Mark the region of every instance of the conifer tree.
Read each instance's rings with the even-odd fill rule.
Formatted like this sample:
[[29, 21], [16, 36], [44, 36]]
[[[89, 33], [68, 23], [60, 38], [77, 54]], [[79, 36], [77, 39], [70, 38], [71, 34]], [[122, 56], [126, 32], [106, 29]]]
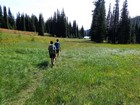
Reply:
[[26, 14], [25, 17], [25, 23], [26, 31], [36, 32], [35, 31], [35, 27], [31, 17], [30, 16]]
[[127, 10], [128, 5], [127, 0], [125, 0], [123, 6], [122, 10], [120, 23], [119, 28], [119, 32], [118, 43], [123, 44], [131, 43], [130, 42], [130, 20], [128, 14], [128, 8]]
[[72, 27], [71, 22], [69, 22], [68, 27], [68, 33], [69, 31], [68, 37], [71, 38], [72, 36]]
[[92, 21], [91, 28], [90, 32], [91, 40], [96, 42], [99, 43], [103, 42], [106, 29], [105, 28], [105, 4], [104, 0], [97, 0], [94, 5], [95, 5], [95, 8], [93, 12], [93, 16]]
[[9, 27], [11, 29], [15, 29], [15, 21], [14, 17], [11, 12], [10, 7], [8, 10], [8, 15]]
[[55, 34], [56, 36], [57, 31], [56, 33], [57, 29], [56, 31], [57, 27], [56, 29], [57, 25], [56, 27], [57, 23], [57, 18], [56, 13], [55, 11], [53, 17], [50, 17], [45, 23], [45, 31], [50, 34], [54, 36]]
[[106, 14], [105, 9], [105, 1], [103, 0], [101, 2], [100, 12], [99, 23], [98, 21], [99, 25], [99, 33], [98, 37], [99, 35], [97, 42], [101, 43], [102, 42], [105, 40], [106, 30], [106, 20], [105, 22], [106, 18], [105, 19], [106, 15], [104, 14]]
[[132, 43], [136, 43], [136, 35], [138, 31], [137, 23], [136, 26], [133, 24], [131, 24], [131, 26], [130, 30], [131, 28], [130, 33], [130, 42]]
[[80, 33], [78, 25], [77, 24], [76, 31], [76, 38], [80, 38]]
[[114, 16], [112, 12], [111, 14], [110, 25], [109, 31], [108, 29], [108, 43], [112, 43], [113, 41], [114, 28], [114, 22], [113, 24], [114, 20]]
[[68, 21], [68, 17], [66, 17], [65, 26], [65, 34], [67, 38], [69, 35], [69, 28]]
[[42, 14], [40, 14], [39, 17], [39, 30], [38, 34], [42, 36], [44, 36], [44, 19]]
[[135, 27], [135, 31], [136, 39], [136, 43], [140, 43], [140, 27], [139, 29], [138, 24], [136, 24]]
[[46, 32], [54, 36], [56, 32], [55, 29], [56, 26], [55, 25], [53, 18], [52, 17], [48, 19], [45, 24], [45, 28]]
[[50, 29], [51, 25], [52, 18], [49, 18], [45, 23], [45, 32], [49, 33], [50, 35], [51, 31], [51, 27]]
[[38, 28], [39, 24], [38, 18], [34, 15], [34, 22], [35, 28], [35, 32], [38, 32]]
[[9, 25], [8, 20], [7, 11], [6, 6], [3, 7], [4, 15], [4, 19], [3, 28], [9, 29], [7, 28], [9, 28], [8, 23]]
[[66, 18], [64, 10], [64, 8], [61, 13], [61, 15], [60, 19], [61, 17], [60, 22], [60, 26], [62, 26], [58, 29], [60, 29], [60, 36], [64, 38], [65, 36], [66, 38]]
[[2, 27], [3, 23], [3, 15], [1, 5], [0, 6], [0, 29]]
[[60, 15], [56, 14], [59, 12], [57, 10], [57, 13], [55, 12], [51, 22], [51, 27], [50, 25], [51, 31], [52, 36], [53, 35], [57, 35], [58, 33], [58, 31], [57, 31], [59, 27], [58, 24], [58, 18], [56, 18]]
[[57, 37], [61, 37], [61, 14], [59, 10], [57, 9], [56, 22], [56, 35]]
[[140, 27], [138, 30], [138, 33], [136, 37], [137, 43], [139, 43], [140, 45]]
[[26, 31], [26, 30], [25, 17], [23, 13], [21, 16], [21, 29], [22, 31]]
[[110, 31], [109, 33], [111, 26], [111, 4], [109, 4], [109, 8], [107, 17], [106, 22], [106, 35], [105, 39], [108, 40], [109, 40], [109, 38], [110, 34], [109, 36]]
[[[59, 29], [58, 25], [58, 21], [57, 17], [58, 15], [55, 11], [53, 17], [51, 17], [46, 21], [45, 26], [45, 30], [50, 34], [53, 36], [56, 35], [57, 37], [61, 37], [59, 36], [58, 35], [59, 31], [58, 33]], [[57, 27], [58, 27], [58, 28], [57, 29]]]
[[118, 39], [118, 32], [119, 18], [119, 0], [116, 0], [116, 2], [113, 13], [113, 18], [112, 16], [113, 20], [112, 18], [113, 22], [112, 29], [112, 39], [111, 37], [112, 43], [115, 43], [113, 44], [117, 43]]
[[84, 27], [82, 26], [80, 30], [80, 38], [84, 38], [85, 34], [84, 36], [85, 31], [84, 33]]
[[31, 17], [31, 27], [33, 32], [36, 32], [36, 27], [35, 23], [36, 17], [37, 16], [33, 15]]
[[21, 18], [20, 13], [18, 13], [16, 19], [16, 28], [17, 30], [21, 30]]
[[94, 3], [95, 7], [95, 8], [93, 12], [92, 23], [91, 22], [90, 35], [88, 36], [91, 36], [91, 41], [95, 41], [96, 40], [97, 28], [97, 24], [98, 26], [97, 22], [99, 14], [99, 9], [100, 1], [97, 1]]
[[77, 25], [75, 19], [73, 22], [73, 38], [76, 38], [77, 34]]

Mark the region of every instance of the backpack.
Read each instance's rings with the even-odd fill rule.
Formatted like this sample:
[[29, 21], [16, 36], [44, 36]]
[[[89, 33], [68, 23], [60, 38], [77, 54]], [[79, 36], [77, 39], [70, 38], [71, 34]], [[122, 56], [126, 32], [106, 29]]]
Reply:
[[56, 49], [59, 49], [60, 48], [60, 44], [61, 43], [57, 42], [55, 44]]
[[51, 54], [55, 54], [56, 52], [56, 47], [54, 45], [50, 45], [49, 48], [49, 53]]

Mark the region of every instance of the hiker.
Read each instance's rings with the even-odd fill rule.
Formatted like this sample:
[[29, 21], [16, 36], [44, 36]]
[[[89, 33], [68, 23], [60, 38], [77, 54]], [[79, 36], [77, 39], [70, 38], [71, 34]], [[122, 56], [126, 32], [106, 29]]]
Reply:
[[55, 45], [56, 49], [56, 55], [58, 58], [59, 54], [59, 53], [61, 49], [59, 41], [59, 39], [57, 39], [54, 45]]
[[54, 44], [53, 45], [53, 41], [50, 41], [50, 44], [48, 48], [50, 59], [51, 57], [51, 65], [54, 66], [55, 62], [56, 52], [56, 48]]

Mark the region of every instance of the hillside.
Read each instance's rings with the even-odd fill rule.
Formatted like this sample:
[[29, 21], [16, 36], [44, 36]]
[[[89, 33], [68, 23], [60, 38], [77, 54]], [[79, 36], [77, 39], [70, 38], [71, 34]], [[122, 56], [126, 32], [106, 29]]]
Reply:
[[137, 23], [139, 27], [140, 25], [140, 16], [138, 16], [131, 19], [132, 26], [133, 24], [135, 26]]
[[0, 33], [0, 97], [0, 105], [63, 105], [115, 105], [132, 105], [130, 104], [139, 105], [140, 103], [140, 83], [139, 85], [140, 77], [140, 46], [135, 44], [131, 45], [122, 45], [100, 44], [94, 44], [88, 40], [82, 39], [66, 39], [68, 38], [59, 39], [62, 47], [59, 58], [57, 58], [56, 64], [52, 69], [50, 66], [50, 60], [47, 48], [50, 40], [56, 41], [56, 38], [50, 37], [42, 37], [31, 34], [27, 32], [27, 35], [24, 35], [24, 32], [15, 32], [11, 30], [2, 30]]
[[24, 31], [12, 30], [1, 28], [0, 29], [1, 34], [2, 33], [6, 33], [17, 34], [30, 35], [38, 35], [34, 32], [30, 32]]

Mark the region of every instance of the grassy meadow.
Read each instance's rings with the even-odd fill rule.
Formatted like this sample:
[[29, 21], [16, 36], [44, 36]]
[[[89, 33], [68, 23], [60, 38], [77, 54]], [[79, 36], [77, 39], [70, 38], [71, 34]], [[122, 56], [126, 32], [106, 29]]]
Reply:
[[84, 39], [60, 39], [61, 44], [61, 48], [60, 57], [57, 58], [56, 64], [52, 69], [50, 66], [50, 61], [47, 48], [50, 40], [56, 41], [56, 38], [50, 37], [40, 37], [33, 33], [27, 33], [16, 31], [0, 30], [0, 105], [140, 105], [140, 45], [135, 44], [131, 45], [132, 44], [126, 45], [96, 44]]

